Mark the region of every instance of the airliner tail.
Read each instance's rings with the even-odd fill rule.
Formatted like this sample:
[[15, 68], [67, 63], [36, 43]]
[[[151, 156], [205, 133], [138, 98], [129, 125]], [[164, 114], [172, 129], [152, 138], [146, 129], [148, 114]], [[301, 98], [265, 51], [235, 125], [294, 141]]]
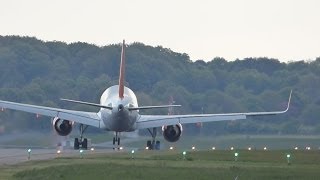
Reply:
[[122, 99], [124, 98], [124, 91], [125, 75], [125, 40], [123, 40], [122, 48], [121, 57], [120, 69], [119, 82], [119, 98]]

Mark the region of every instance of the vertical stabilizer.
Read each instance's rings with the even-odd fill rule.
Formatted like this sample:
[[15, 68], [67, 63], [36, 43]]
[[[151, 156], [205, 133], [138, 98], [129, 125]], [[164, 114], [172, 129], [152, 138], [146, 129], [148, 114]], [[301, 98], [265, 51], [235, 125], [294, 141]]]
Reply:
[[119, 82], [119, 98], [122, 99], [124, 98], [124, 90], [125, 74], [125, 40], [123, 40], [122, 48], [121, 57], [120, 69]]

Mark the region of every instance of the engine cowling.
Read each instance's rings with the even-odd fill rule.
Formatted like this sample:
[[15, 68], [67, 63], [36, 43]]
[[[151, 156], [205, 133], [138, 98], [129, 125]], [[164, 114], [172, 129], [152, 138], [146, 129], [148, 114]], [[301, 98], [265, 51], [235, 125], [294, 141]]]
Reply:
[[180, 137], [182, 134], [182, 126], [181, 124], [177, 124], [175, 125], [163, 126], [162, 129], [164, 138], [168, 141], [170, 142], [174, 142], [178, 141]]
[[61, 136], [66, 136], [70, 134], [72, 130], [72, 128], [73, 122], [71, 121], [61, 119], [57, 117], [56, 116], [53, 120], [53, 126], [56, 132]]

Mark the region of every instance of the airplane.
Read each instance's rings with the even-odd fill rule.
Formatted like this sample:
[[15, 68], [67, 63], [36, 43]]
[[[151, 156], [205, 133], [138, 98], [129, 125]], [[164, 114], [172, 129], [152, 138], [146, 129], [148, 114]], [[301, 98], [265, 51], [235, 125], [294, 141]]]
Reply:
[[87, 139], [82, 136], [89, 125], [103, 130], [116, 132], [113, 138], [113, 146], [120, 145], [120, 140], [119, 133], [124, 132], [130, 132], [141, 129], [147, 129], [152, 136], [152, 140], [148, 140], [147, 144], [152, 149], [159, 149], [160, 141], [155, 141], [157, 134], [156, 127], [162, 127], [162, 132], [164, 139], [170, 142], [174, 142], [178, 141], [182, 134], [183, 129], [182, 125], [190, 123], [198, 123], [218, 121], [243, 120], [250, 116], [261, 116], [274, 115], [286, 113], [289, 109], [292, 91], [291, 89], [287, 106], [285, 110], [278, 111], [260, 112], [231, 113], [221, 114], [200, 114], [178, 115], [140, 115], [138, 110], [150, 109], [180, 107], [180, 105], [168, 104], [170, 105], [150, 106], [139, 106], [136, 96], [132, 90], [125, 86], [125, 66], [126, 62], [125, 55], [125, 42], [123, 39], [121, 54], [119, 78], [119, 84], [110, 87], [105, 90], [101, 96], [99, 104], [68, 99], [60, 99], [63, 101], [97, 107], [101, 109], [97, 112], [89, 112], [72, 110], [26, 104], [0, 100], [0, 107], [2, 108], [27, 112], [52, 117], [52, 126], [59, 136], [66, 136], [70, 134], [73, 128], [74, 123], [80, 123], [80, 137], [74, 139], [74, 149], [87, 149]]

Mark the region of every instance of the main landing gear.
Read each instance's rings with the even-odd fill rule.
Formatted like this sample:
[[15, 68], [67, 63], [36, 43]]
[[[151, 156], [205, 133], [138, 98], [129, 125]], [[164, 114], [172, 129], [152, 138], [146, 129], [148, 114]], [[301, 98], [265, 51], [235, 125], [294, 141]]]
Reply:
[[120, 132], [115, 132], [115, 137], [113, 137], [113, 142], [114, 148], [112, 149], [116, 149], [115, 144], [117, 143], [118, 147], [117, 149], [119, 149], [120, 143], [120, 137], [118, 137], [119, 133]]
[[117, 142], [119, 147], [120, 143], [120, 137], [118, 137], [118, 132], [115, 132], [115, 137], [113, 137], [113, 145], [117, 144], [115, 143]]
[[88, 143], [87, 138], [83, 138], [83, 134], [84, 132], [88, 127], [88, 125], [86, 125], [80, 124], [79, 131], [80, 129], [80, 138], [75, 138], [74, 143], [74, 148], [75, 150], [82, 149], [87, 149], [88, 147]]
[[157, 134], [157, 128], [153, 127], [155, 128], [152, 128], [152, 132], [148, 127], [148, 130], [152, 137], [152, 140], [148, 140], [147, 142], [147, 146], [149, 150], [160, 150], [160, 141], [156, 141], [155, 139]]

